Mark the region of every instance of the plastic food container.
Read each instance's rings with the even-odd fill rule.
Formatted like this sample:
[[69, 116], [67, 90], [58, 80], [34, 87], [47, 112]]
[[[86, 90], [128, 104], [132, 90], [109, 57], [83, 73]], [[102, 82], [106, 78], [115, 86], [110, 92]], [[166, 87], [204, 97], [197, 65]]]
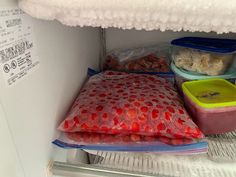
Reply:
[[197, 124], [204, 134], [208, 135], [213, 134], [220, 134], [236, 130], [236, 86], [229, 82], [223, 79], [210, 79], [208, 80], [195, 81], [185, 82], [183, 85], [184, 99], [186, 107], [193, 119], [196, 124]]
[[221, 75], [225, 73], [232, 62], [236, 49], [236, 40], [223, 39], [207, 38], [187, 37], [183, 37], [185, 38], [180, 38], [172, 41], [171, 44], [173, 45], [172, 52], [172, 57], [176, 66], [183, 69], [190, 71], [208, 75], [212, 76]]
[[215, 76], [210, 76], [202, 74], [200, 74], [196, 72], [187, 71], [187, 70], [176, 67], [176, 66], [173, 61], [171, 64], [171, 69], [175, 74], [175, 82], [178, 90], [181, 95], [182, 93], [182, 84], [187, 81], [198, 80], [203, 80], [217, 78], [225, 79], [232, 83], [235, 83], [236, 79], [236, 71], [235, 67], [236, 63], [236, 61], [235, 59], [233, 64], [232, 62], [232, 66], [224, 73], [226, 74]]

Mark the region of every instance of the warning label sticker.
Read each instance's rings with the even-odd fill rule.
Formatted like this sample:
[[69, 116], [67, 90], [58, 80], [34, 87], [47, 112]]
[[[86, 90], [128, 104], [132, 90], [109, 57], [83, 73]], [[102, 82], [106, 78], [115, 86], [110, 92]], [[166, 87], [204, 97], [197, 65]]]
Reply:
[[15, 84], [22, 79], [34, 71], [39, 65], [39, 58], [36, 53], [35, 48], [35, 43], [33, 39], [32, 26], [31, 17], [25, 14], [21, 9], [17, 8], [0, 8], [0, 69], [3, 75], [3, 77], [7, 86], [11, 86]]

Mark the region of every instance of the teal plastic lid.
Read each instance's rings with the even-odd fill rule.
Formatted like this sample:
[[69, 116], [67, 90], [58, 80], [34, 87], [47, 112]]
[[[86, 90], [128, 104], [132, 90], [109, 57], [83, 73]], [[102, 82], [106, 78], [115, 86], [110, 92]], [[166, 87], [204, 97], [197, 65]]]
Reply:
[[225, 74], [216, 76], [212, 76], [201, 74], [200, 74], [196, 72], [187, 71], [187, 70], [176, 67], [176, 66], [172, 60], [171, 67], [172, 71], [176, 74], [186, 79], [187, 80], [201, 80], [214, 78], [231, 79], [235, 79], [236, 77], [236, 70], [233, 66], [226, 71]]

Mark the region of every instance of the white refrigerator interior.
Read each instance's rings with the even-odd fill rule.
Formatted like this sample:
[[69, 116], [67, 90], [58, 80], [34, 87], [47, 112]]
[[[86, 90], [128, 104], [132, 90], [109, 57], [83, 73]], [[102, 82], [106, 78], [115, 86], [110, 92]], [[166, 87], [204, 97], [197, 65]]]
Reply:
[[[1, 108], [6, 113], [1, 118], [1, 122], [8, 121], [9, 130], [3, 132], [4, 129], [1, 129], [1, 135], [9, 138], [8, 131], [12, 132], [13, 143], [10, 138], [7, 146], [3, 145], [2, 153], [12, 150], [13, 152], [17, 150], [19, 159], [26, 177], [41, 177], [46, 176], [48, 170], [47, 166], [51, 157], [52, 149], [51, 141], [55, 135], [55, 131], [57, 126], [75, 97], [86, 76], [87, 67], [98, 68], [99, 44], [99, 34], [97, 29], [93, 28], [73, 28], [64, 26], [56, 22], [50, 22], [32, 19], [33, 34], [37, 47], [35, 48], [40, 61], [38, 69], [28, 76], [11, 87], [6, 86], [2, 73], [0, 77], [0, 92]], [[12, 6], [17, 7], [17, 1], [4, 0], [0, 2], [0, 8]], [[8, 169], [8, 176], [14, 177], [13, 173], [13, 169]], [[14, 158], [15, 154], [9, 157], [10, 164], [10, 159]], [[16, 159], [15, 163], [19, 163]]]
[[[37, 69], [11, 86], [6, 85], [5, 79], [1, 73], [0, 76], [0, 129], [2, 144], [0, 163], [0, 176], [7, 177], [44, 177], [52, 175], [49, 170], [53, 152], [52, 140], [58, 133], [56, 129], [59, 123], [64, 117], [66, 113], [76, 96], [82, 84], [85, 80], [88, 67], [98, 69], [99, 65], [100, 39], [99, 32], [99, 28], [85, 27], [71, 27], [65, 26], [56, 21], [47, 21], [36, 19], [29, 17], [33, 31], [32, 35], [34, 39], [35, 43], [34, 49], [39, 60], [39, 65]], [[134, 47], [152, 44], [167, 42], [175, 38], [185, 36], [194, 36], [236, 38], [236, 34], [232, 33], [218, 35], [215, 33], [207, 33], [173, 32], [169, 31], [165, 32], [155, 31], [148, 32], [144, 31], [128, 30], [126, 31], [113, 28], [106, 29], [106, 45], [108, 51], [113, 49], [120, 48]], [[13, 0], [0, 0], [0, 8], [17, 7], [17, 1]], [[66, 176], [86, 176], [70, 172], [72, 173], [62, 173]]]

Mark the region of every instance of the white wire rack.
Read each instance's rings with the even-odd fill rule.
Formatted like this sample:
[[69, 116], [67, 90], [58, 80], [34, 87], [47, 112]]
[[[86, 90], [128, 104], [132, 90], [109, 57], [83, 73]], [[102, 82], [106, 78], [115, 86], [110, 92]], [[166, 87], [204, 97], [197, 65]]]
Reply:
[[[91, 171], [102, 176], [161, 176], [184, 177], [236, 177], [236, 132], [232, 132], [227, 134], [210, 136], [208, 137], [209, 147], [209, 151], [207, 154], [191, 155], [168, 155], [164, 154], [144, 153], [117, 152], [95, 151], [87, 151], [88, 159], [89, 159], [87, 163], [80, 163], [76, 165], [72, 165], [74, 169], [78, 169], [78, 171], [85, 170], [85, 173], [90, 173]], [[55, 162], [54, 164], [55, 168], [60, 167], [66, 166], [72, 168], [72, 166], [66, 162], [65, 163]], [[80, 156], [76, 158], [80, 158]]]

